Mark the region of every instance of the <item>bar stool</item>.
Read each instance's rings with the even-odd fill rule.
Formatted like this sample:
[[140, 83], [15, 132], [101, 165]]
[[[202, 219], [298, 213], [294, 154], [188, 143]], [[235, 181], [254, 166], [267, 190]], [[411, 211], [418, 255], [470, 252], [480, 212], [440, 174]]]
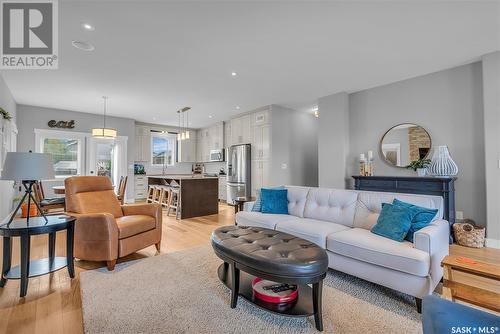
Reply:
[[148, 188], [147, 202], [149, 203], [153, 203], [155, 192], [155, 186], [153, 185], [149, 185]]
[[168, 204], [170, 196], [170, 186], [166, 185], [162, 185], [160, 190], [161, 194], [160, 192], [159, 204], [163, 207], [168, 208]]
[[167, 216], [169, 216], [172, 209], [174, 209], [176, 214], [176, 219], [180, 219], [180, 205], [181, 201], [180, 198], [180, 187], [176, 186], [171, 186], [169, 189], [169, 197], [167, 209]]
[[155, 203], [160, 204], [162, 191], [163, 186], [159, 185], [154, 185], [154, 190], [153, 203]]

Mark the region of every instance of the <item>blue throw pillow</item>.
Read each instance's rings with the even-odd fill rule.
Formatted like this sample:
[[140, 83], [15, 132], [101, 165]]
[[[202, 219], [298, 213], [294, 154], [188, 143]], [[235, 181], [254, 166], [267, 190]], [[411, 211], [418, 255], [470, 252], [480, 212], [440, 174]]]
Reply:
[[[251, 211], [254, 212], [260, 212], [263, 210], [261, 209], [262, 203], [261, 194], [261, 190], [260, 188], [257, 192], [256, 200], [253, 206]], [[270, 189], [285, 189], [284, 186], [277, 186], [279, 187], [269, 188]]]
[[402, 242], [410, 229], [412, 219], [414, 215], [413, 211], [410, 209], [386, 203], [383, 203], [381, 212], [379, 216], [376, 224], [372, 227], [371, 232], [378, 235], [397, 241]]
[[405, 239], [413, 243], [413, 237], [415, 232], [430, 224], [436, 215], [438, 211], [437, 209], [431, 209], [422, 207], [401, 201], [397, 199], [394, 199], [392, 204], [397, 206], [404, 207], [410, 209], [414, 212], [414, 216], [412, 220], [410, 228], [407, 235]]
[[268, 189], [262, 188], [261, 191], [262, 209], [261, 213], [282, 214], [288, 214], [288, 204], [287, 195], [288, 189]]

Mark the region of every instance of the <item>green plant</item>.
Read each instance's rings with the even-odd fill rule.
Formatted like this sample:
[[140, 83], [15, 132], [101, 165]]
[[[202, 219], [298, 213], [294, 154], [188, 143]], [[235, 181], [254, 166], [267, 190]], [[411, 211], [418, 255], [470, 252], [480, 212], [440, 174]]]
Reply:
[[11, 114], [3, 109], [4, 108], [0, 108], [0, 114], [3, 118], [7, 120], [11, 120], [12, 118]]
[[411, 169], [414, 171], [417, 171], [417, 169], [425, 168], [430, 165], [431, 161], [430, 159], [419, 159], [414, 161], [413, 161], [408, 165], [404, 168]]

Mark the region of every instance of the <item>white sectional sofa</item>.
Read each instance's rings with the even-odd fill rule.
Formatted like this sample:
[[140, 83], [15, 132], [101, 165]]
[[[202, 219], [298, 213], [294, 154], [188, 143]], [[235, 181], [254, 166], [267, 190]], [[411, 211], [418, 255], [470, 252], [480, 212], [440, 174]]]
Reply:
[[[245, 203], [244, 211], [237, 212], [236, 219], [237, 225], [263, 227], [288, 233], [308, 240], [326, 249], [329, 257], [329, 267], [402, 292], [416, 297], [417, 307], [420, 311], [421, 298], [432, 293], [442, 277], [441, 261], [448, 254], [449, 222], [442, 220], [443, 208], [442, 197], [407, 194], [286, 186], [288, 190], [288, 215], [266, 214], [251, 211], [254, 202]], [[376, 222], [381, 210], [382, 203], [392, 203], [393, 198], [427, 208], [438, 209], [438, 213], [431, 224], [415, 233], [413, 243], [405, 241], [399, 242], [371, 233], [370, 229]]]

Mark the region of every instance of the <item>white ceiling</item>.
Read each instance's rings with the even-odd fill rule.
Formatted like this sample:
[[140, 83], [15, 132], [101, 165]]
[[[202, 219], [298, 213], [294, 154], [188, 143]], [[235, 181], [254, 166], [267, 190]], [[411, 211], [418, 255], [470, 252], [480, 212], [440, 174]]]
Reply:
[[[109, 114], [151, 123], [177, 124], [175, 111], [184, 106], [192, 106], [190, 119], [193, 127], [201, 127], [244, 111], [270, 104], [279, 104], [301, 109], [310, 108], [319, 97], [342, 91], [355, 91], [432, 72], [477, 60], [479, 56], [500, 49], [499, 1], [419, 1], [267, 2], [241, 1], [237, 2], [107, 1], [60, 1], [60, 54], [59, 69], [50, 71], [35, 70], [1, 71], [18, 103], [96, 113], [102, 112], [102, 95], [109, 96]], [[97, 47], [94, 52], [79, 51], [71, 46], [71, 40], [89, 41]], [[83, 21], [95, 25], [95, 32], [84, 31], [80, 25]], [[230, 75], [232, 71], [239, 73], [235, 78]]]

